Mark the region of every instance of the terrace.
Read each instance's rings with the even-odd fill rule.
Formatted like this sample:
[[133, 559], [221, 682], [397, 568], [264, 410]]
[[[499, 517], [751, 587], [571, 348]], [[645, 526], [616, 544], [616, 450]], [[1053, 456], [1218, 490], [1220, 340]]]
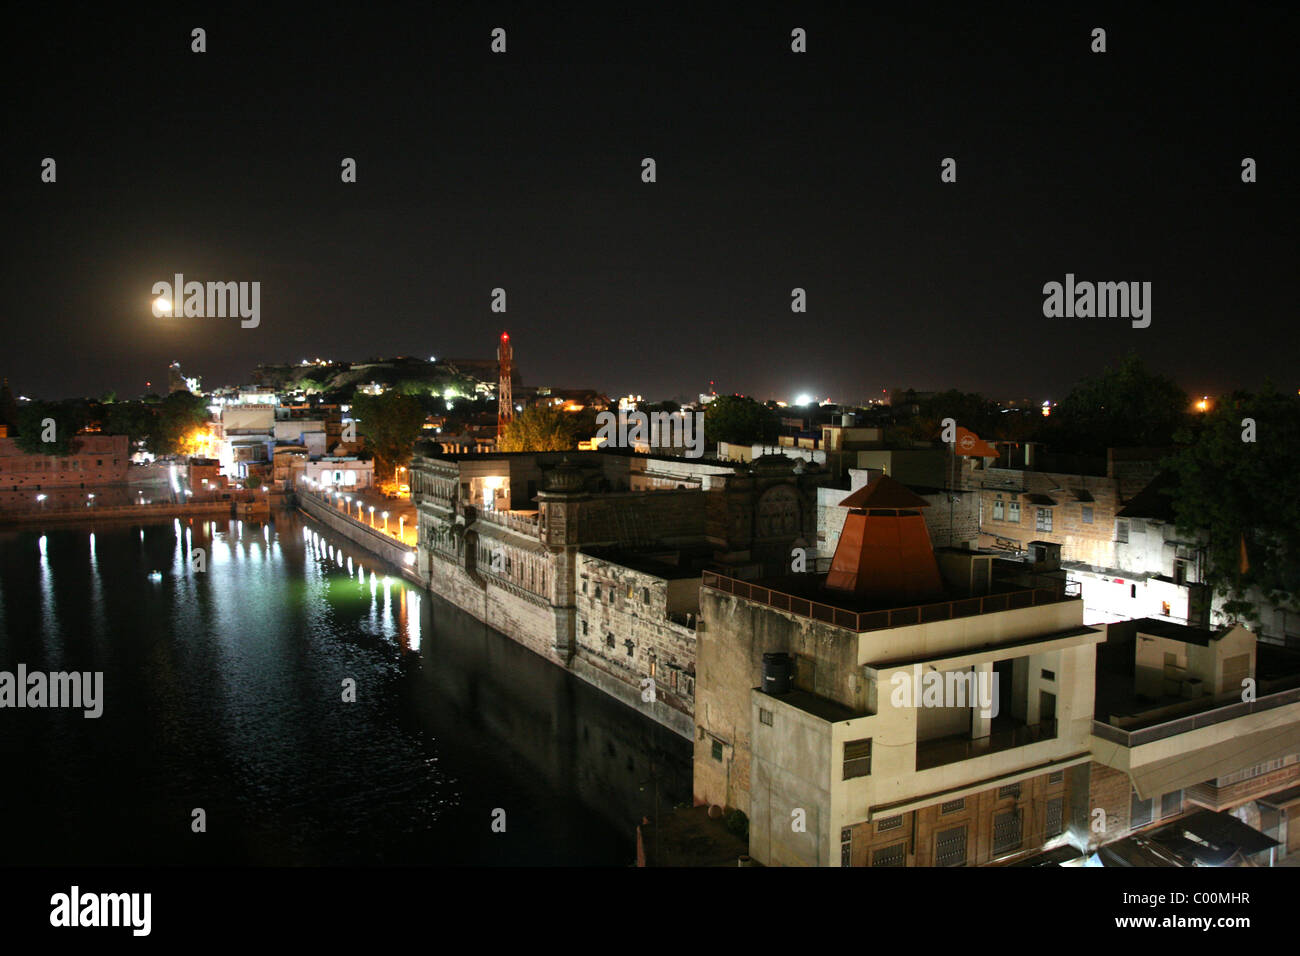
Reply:
[[996, 593], [900, 607], [865, 607], [851, 596], [829, 593], [822, 586], [826, 575], [792, 575], [779, 579], [785, 590], [727, 576], [706, 570], [703, 574], [702, 587], [728, 594], [855, 632], [874, 631], [954, 619], [1080, 599], [1078, 582], [1062, 582], [1060, 586], [1005, 589]]

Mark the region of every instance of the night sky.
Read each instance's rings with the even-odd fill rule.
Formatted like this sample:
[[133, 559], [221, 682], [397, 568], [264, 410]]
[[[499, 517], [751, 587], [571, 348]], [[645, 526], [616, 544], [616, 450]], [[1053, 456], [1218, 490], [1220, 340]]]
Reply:
[[[1208, 9], [1036, 5], [1013, 12], [956, 6], [886, 11], [883, 5], [579, 5], [414, 5], [400, 13], [361, 3], [269, 14], [263, 6], [198, 5], [194, 10], [43, 6], [5, 40], [9, 125], [3, 150], [6, 314], [0, 369], [18, 393], [47, 398], [164, 387], [171, 359], [209, 386], [247, 381], [256, 363], [401, 355], [491, 358], [499, 329], [509, 329], [524, 382], [668, 398], [716, 390], [787, 399], [800, 392], [857, 402], [892, 386], [981, 390], [995, 397], [1062, 398], [1071, 383], [1131, 350], [1194, 393], [1296, 381], [1296, 15], [1239, 4]], [[1044, 319], [1042, 286], [1070, 272], [1083, 280], [1153, 282], [1152, 326], [1134, 330], [1125, 319]], [[261, 281], [261, 326], [242, 330], [237, 319], [152, 317], [150, 287], [179, 271], [194, 280]], [[507, 289], [508, 315], [489, 311], [491, 289]], [[808, 30], [808, 53], [790, 53], [791, 28]], [[807, 289], [808, 314], [791, 314], [790, 290]], [[490, 53], [490, 30], [507, 29], [508, 53]], [[358, 183], [340, 183], [342, 158], [358, 160]], [[1108, 53], [1090, 53], [1092, 27], [1106, 28]], [[940, 183], [942, 158], [957, 159], [958, 183]], [[192, 27], [207, 29], [207, 53], [190, 53]], [[57, 159], [57, 184], [39, 181], [43, 157]], [[641, 182], [641, 159], [656, 158], [658, 183]], [[1257, 160], [1258, 183], [1241, 183], [1240, 163]]]

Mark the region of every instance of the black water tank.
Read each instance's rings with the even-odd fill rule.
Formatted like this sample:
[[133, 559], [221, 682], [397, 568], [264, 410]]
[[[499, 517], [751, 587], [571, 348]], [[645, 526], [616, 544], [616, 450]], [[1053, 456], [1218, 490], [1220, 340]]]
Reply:
[[788, 653], [780, 652], [772, 652], [763, 654], [762, 688], [764, 692], [770, 695], [779, 695], [789, 692], [792, 688], [794, 672], [794, 662]]

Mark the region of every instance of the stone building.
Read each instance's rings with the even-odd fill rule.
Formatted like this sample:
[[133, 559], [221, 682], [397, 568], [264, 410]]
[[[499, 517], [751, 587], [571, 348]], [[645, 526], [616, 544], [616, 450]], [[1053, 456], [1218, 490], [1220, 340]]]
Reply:
[[813, 537], [816, 517], [816, 490], [827, 478], [815, 465], [773, 457], [747, 464], [641, 455], [619, 452], [445, 454], [434, 443], [422, 442], [411, 465], [411, 489], [418, 516], [418, 570], [428, 587], [518, 642], [689, 738], [693, 728], [696, 614], [699, 577], [704, 568], [725, 568], [741, 577], [770, 573], [787, 565], [796, 541]]
[[12, 491], [37, 491], [73, 487], [80, 488], [126, 482], [130, 456], [127, 435], [83, 433], [72, 438], [72, 451], [66, 455], [47, 455], [26, 453], [20, 448], [16, 438], [0, 438], [0, 488]]

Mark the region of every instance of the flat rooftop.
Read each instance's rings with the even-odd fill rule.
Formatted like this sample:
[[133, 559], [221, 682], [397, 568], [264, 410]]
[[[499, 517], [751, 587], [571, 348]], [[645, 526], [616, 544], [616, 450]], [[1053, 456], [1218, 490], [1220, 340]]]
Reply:
[[752, 689], [763, 698], [768, 698], [782, 702], [828, 722], [840, 722], [869, 715], [867, 712], [860, 712], [834, 701], [800, 689], [794, 689], [779, 695], [770, 695], [763, 692], [762, 688]]

